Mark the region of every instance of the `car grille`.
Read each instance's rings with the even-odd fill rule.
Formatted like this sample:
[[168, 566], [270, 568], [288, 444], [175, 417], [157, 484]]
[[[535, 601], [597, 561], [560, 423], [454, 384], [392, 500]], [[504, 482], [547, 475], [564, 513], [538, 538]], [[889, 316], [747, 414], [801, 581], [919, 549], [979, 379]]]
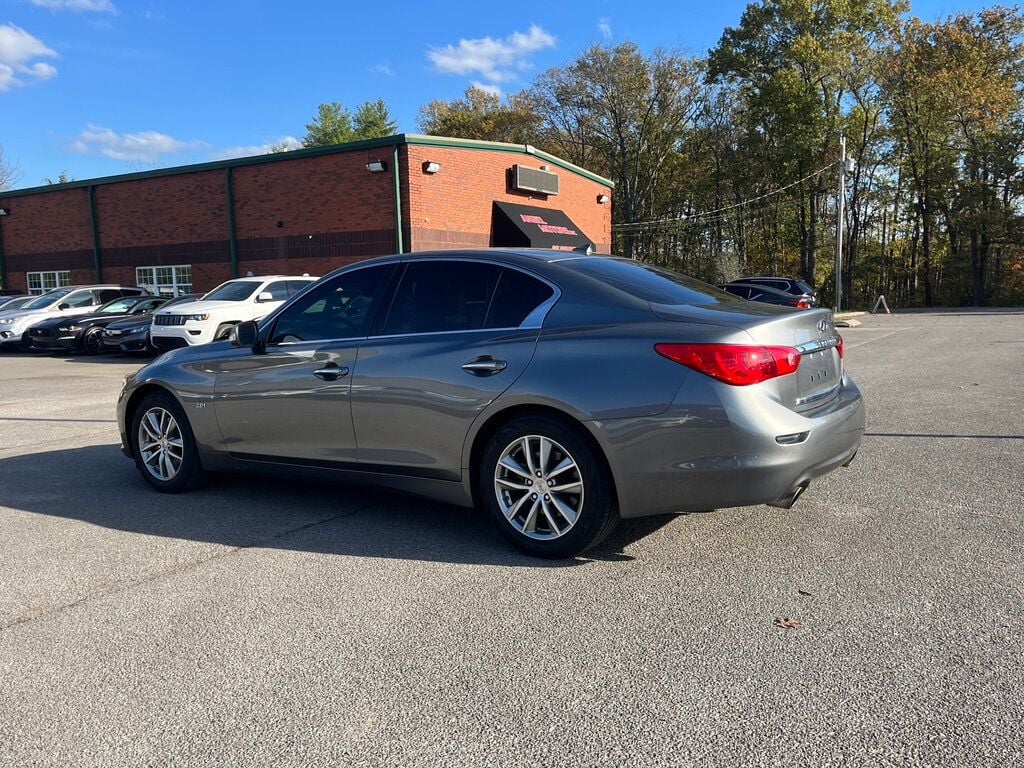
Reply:
[[52, 337], [56, 335], [51, 329], [45, 328], [32, 328], [29, 332], [31, 336], [38, 337]]
[[154, 324], [161, 326], [181, 326], [185, 324], [187, 315], [156, 315], [154, 318]]
[[175, 337], [152, 337], [151, 342], [159, 351], [168, 351], [188, 346], [187, 340]]

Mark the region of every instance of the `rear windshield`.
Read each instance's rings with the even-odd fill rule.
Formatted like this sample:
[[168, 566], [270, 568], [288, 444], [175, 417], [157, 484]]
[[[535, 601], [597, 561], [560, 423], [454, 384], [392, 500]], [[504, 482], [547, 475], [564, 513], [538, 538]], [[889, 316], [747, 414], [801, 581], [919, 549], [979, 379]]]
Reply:
[[800, 279], [795, 282], [802, 292], [809, 295], [814, 294], [814, 289], [810, 285]]
[[580, 272], [644, 301], [660, 304], [675, 305], [704, 305], [724, 302], [735, 303], [737, 298], [704, 282], [684, 276], [669, 270], [629, 260], [605, 257], [591, 257], [573, 260], [570, 265]]

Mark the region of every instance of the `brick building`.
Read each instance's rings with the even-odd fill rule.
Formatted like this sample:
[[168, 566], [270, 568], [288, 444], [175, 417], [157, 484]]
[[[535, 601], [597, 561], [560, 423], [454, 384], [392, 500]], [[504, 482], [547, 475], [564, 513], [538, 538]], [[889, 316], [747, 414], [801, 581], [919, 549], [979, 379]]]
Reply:
[[609, 253], [611, 238], [611, 181], [528, 146], [402, 134], [377, 140], [187, 166], [0, 193], [0, 286], [36, 293], [58, 285], [109, 282], [138, 284], [163, 293], [205, 291], [230, 278], [248, 274], [322, 274], [356, 260], [399, 252], [505, 245], [576, 247], [590, 243], [598, 253]]

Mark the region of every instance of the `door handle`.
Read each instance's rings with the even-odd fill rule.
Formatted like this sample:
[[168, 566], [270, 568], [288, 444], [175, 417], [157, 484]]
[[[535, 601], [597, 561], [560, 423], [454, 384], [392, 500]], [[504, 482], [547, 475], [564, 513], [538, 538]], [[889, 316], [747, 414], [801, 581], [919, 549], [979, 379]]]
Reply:
[[463, 370], [477, 376], [489, 376], [503, 371], [507, 366], [507, 361], [495, 359], [488, 357], [481, 357], [470, 361], [462, 365]]
[[314, 375], [326, 381], [334, 381], [341, 377], [347, 376], [350, 370], [346, 367], [340, 367], [333, 363], [328, 363], [323, 367], [313, 371]]

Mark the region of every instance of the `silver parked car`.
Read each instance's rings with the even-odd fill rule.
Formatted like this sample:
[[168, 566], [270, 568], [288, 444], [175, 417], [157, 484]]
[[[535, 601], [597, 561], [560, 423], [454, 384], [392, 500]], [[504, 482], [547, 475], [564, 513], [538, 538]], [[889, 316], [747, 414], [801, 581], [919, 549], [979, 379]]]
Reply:
[[798, 310], [748, 302], [678, 274], [626, 260], [546, 250], [493, 250], [425, 253], [376, 259], [339, 269], [301, 292], [260, 323], [241, 323], [228, 341], [169, 352], [126, 379], [117, 408], [123, 448], [149, 484], [164, 492], [184, 492], [200, 483], [206, 471], [236, 471], [358, 481], [486, 510], [507, 539], [530, 553], [547, 557], [571, 557], [598, 542], [620, 518], [765, 503], [790, 506], [813, 479], [852, 461], [862, 439], [865, 414], [860, 392], [843, 368], [843, 345], [828, 310]]

